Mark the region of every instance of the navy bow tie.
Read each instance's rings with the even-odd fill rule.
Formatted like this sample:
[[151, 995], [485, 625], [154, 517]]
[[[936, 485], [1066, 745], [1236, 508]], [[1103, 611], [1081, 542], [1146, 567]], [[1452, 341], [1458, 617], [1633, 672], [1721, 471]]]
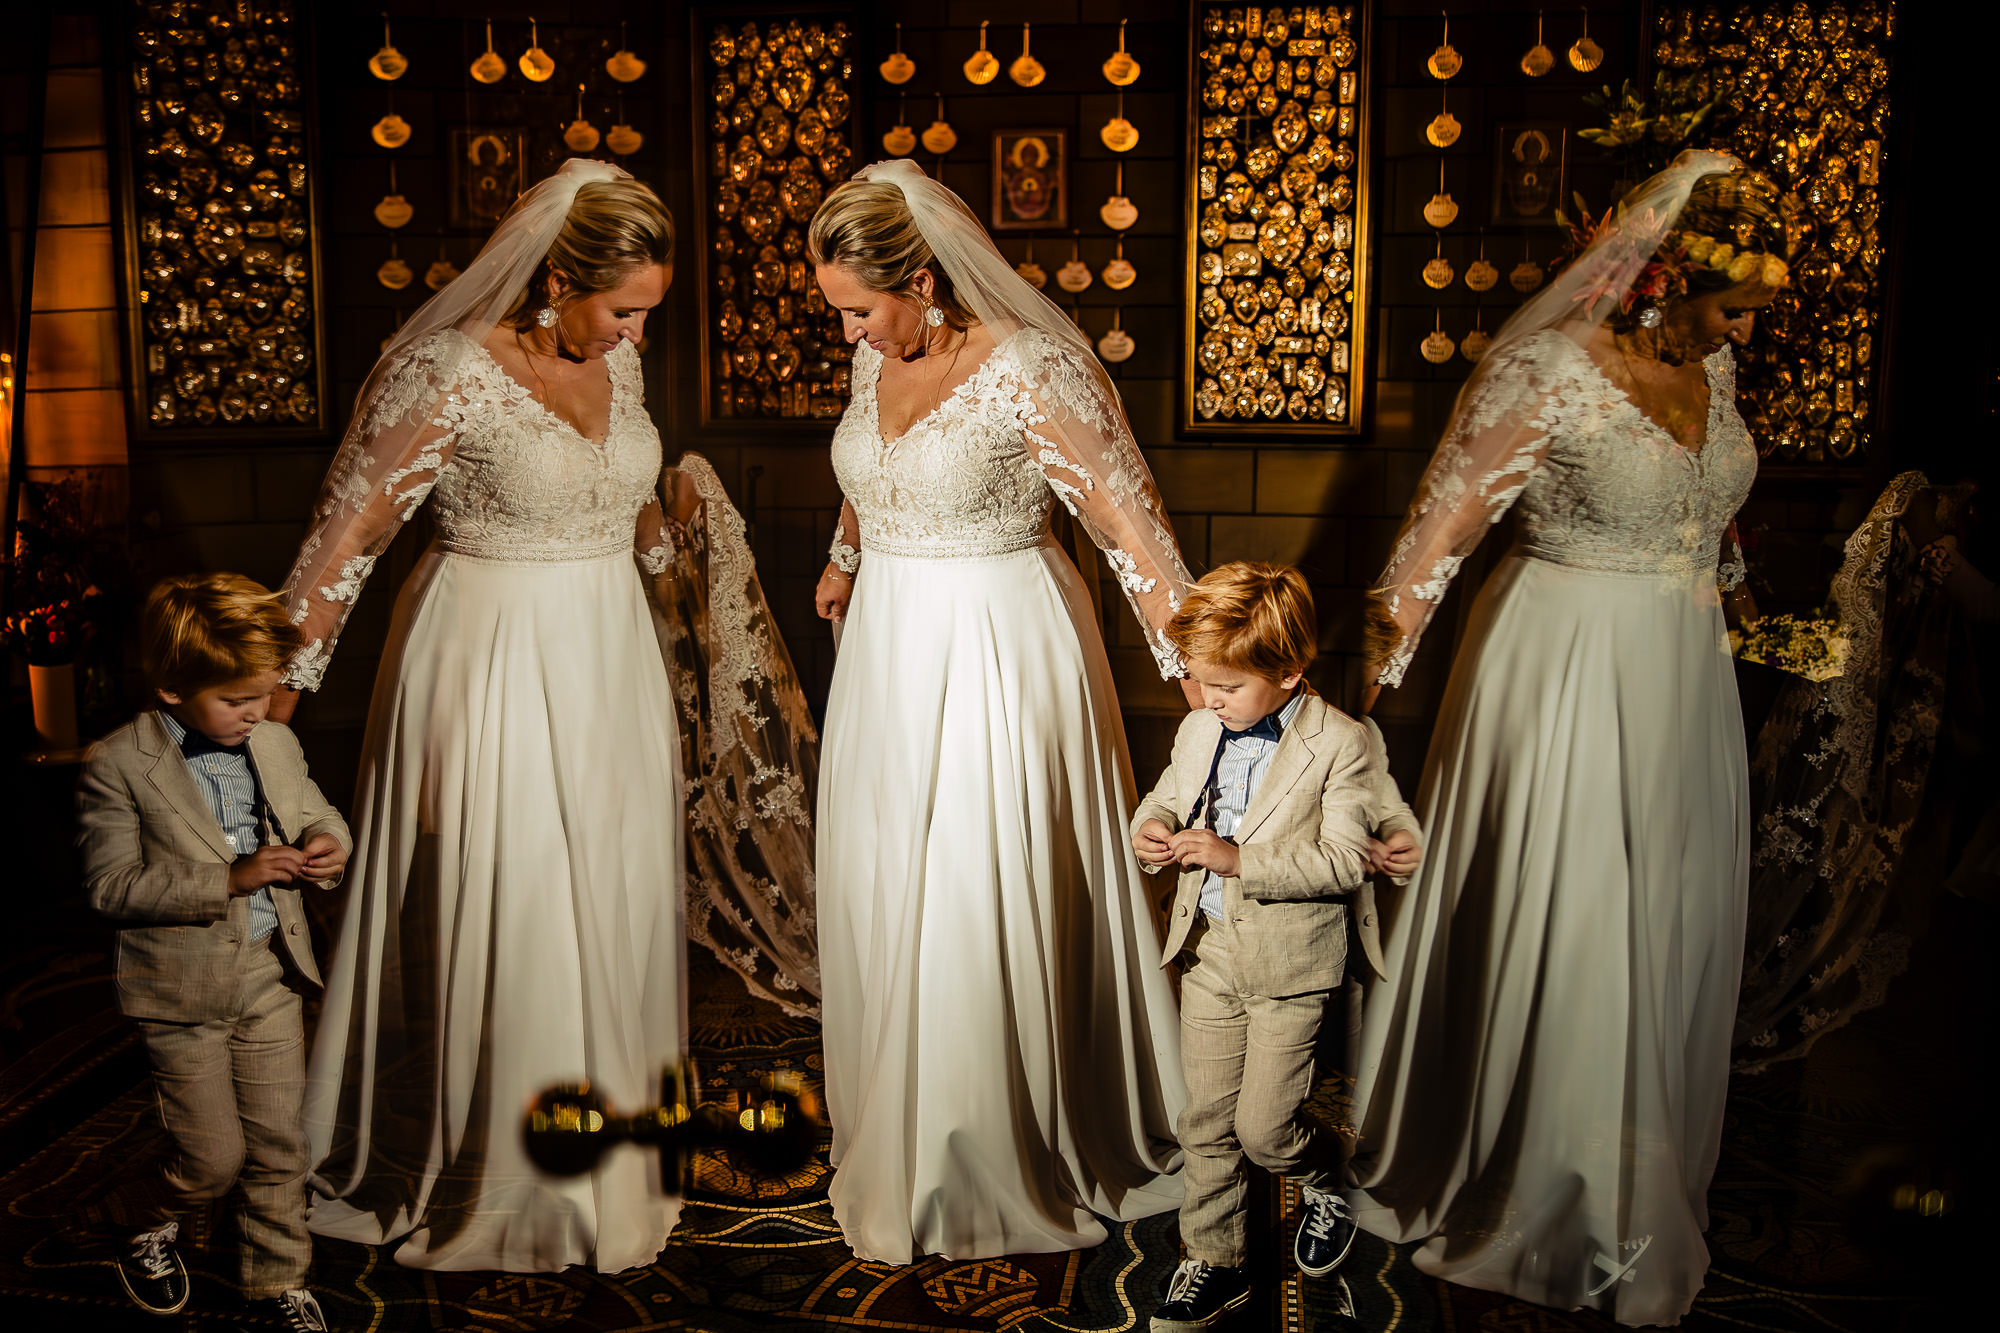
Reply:
[[1260, 738], [1275, 742], [1280, 740], [1283, 727], [1281, 709], [1273, 711], [1243, 730], [1231, 732], [1225, 728], [1225, 740], [1231, 739]]
[[179, 746], [184, 757], [192, 759], [208, 753], [214, 753], [229, 756], [242, 756], [247, 754], [247, 740], [234, 746], [226, 746], [216, 742], [197, 730], [189, 728]]

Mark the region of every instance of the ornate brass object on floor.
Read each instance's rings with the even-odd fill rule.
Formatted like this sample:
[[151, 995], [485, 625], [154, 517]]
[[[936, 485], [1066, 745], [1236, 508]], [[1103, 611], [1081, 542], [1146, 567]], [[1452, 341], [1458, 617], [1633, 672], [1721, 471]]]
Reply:
[[124, 126], [130, 187], [124, 191], [127, 301], [136, 430], [143, 436], [173, 438], [254, 430], [264, 437], [315, 433], [325, 429], [315, 216], [310, 165], [304, 36], [292, 5], [246, 6], [226, 0], [177, 0], [133, 6]]
[[1881, 164], [1889, 127], [1893, 7], [1882, 0], [1779, 3], [1661, 6], [1653, 35], [1657, 106], [1673, 114], [1714, 102], [1698, 143], [1731, 151], [1774, 183], [1792, 282], [1762, 316], [1748, 345], [1738, 352], [1738, 405], [1767, 463], [1860, 467], [1875, 425], [1876, 343], [1882, 332], [1884, 239]]
[[551, 1088], [541, 1093], [525, 1116], [522, 1131], [527, 1155], [543, 1170], [556, 1175], [575, 1175], [591, 1169], [612, 1146], [622, 1143], [652, 1144], [662, 1149], [662, 1181], [670, 1191], [679, 1192], [687, 1158], [698, 1148], [724, 1149], [737, 1164], [762, 1173], [783, 1173], [810, 1160], [818, 1144], [820, 1126], [795, 1091], [769, 1086], [743, 1098], [743, 1105], [694, 1104], [680, 1072], [670, 1069], [663, 1074], [660, 1105], [627, 1116], [614, 1113], [587, 1084]]
[[1186, 422], [1203, 433], [1347, 434], [1360, 430], [1367, 261], [1366, 6], [1333, 4], [1288, 9], [1199, 4], [1192, 76], [1188, 225], [1189, 294]]
[[851, 35], [846, 22], [778, 16], [710, 27], [704, 88], [698, 101], [709, 108], [703, 125], [698, 233], [703, 266], [701, 296], [704, 425], [731, 420], [827, 420], [838, 417], [847, 401], [852, 351], [841, 335], [839, 314], [828, 309], [805, 259], [805, 228], [827, 192], [851, 176]]

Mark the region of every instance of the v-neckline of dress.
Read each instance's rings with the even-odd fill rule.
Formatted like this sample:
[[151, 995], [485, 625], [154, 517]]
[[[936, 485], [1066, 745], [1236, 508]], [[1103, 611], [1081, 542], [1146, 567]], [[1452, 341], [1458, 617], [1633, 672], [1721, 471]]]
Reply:
[[602, 451], [608, 443], [616, 424], [619, 407], [619, 384], [610, 367], [610, 357], [617, 354], [617, 348], [603, 358], [610, 395], [607, 406], [607, 424], [602, 439], [593, 439], [586, 435], [573, 423], [550, 407], [512, 375], [483, 343], [473, 343], [505, 382], [517, 391], [543, 415], [570, 433], [574, 437], [594, 450]]
[[886, 358], [877, 352], [878, 364], [869, 392], [869, 407], [873, 420], [873, 434], [882, 450], [892, 452], [913, 433], [927, 425], [953, 403], [967, 397], [971, 389], [986, 373], [1006, 344], [997, 342], [975, 368], [921, 418], [911, 424], [892, 441], [883, 435], [879, 396], [881, 374]]
[[1699, 448], [1690, 448], [1675, 437], [1671, 431], [1645, 411], [1629, 393], [1613, 379], [1582, 344], [1570, 341], [1577, 353], [1605, 386], [1619, 398], [1632, 413], [1676, 449], [1700, 466], [1714, 434], [1716, 399], [1714, 380], [1708, 366], [1708, 357], [1701, 361], [1706, 403], [1703, 418], [1702, 441]]

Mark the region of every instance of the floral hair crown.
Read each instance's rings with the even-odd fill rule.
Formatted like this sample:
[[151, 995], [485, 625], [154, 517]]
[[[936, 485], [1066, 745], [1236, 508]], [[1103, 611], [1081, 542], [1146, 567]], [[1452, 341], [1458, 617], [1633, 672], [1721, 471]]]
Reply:
[[[1589, 308], [1606, 297], [1617, 296], [1620, 311], [1629, 315], [1640, 301], [1655, 305], [1688, 292], [1690, 278], [1705, 271], [1723, 273], [1731, 284], [1753, 282], [1775, 289], [1785, 286], [1790, 272], [1784, 260], [1775, 254], [1739, 249], [1712, 236], [1691, 230], [1670, 231], [1630, 284], [1620, 293], [1607, 284], [1580, 289], [1573, 300]], [[1582, 223], [1568, 223], [1572, 242], [1571, 255], [1582, 255], [1614, 222], [1621, 210], [1614, 206], [1592, 225], [1586, 213]]]

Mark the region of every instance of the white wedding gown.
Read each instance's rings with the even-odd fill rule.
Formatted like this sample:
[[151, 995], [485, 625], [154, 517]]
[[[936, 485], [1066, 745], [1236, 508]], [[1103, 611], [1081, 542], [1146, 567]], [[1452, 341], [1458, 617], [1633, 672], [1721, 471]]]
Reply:
[[1691, 454], [1643, 415], [1565, 335], [1534, 334], [1482, 372], [1431, 467], [1382, 586], [1384, 604], [1405, 632], [1384, 679], [1398, 680], [1420, 630], [1476, 536], [1518, 498], [1519, 541], [1478, 594], [1435, 726], [1417, 807], [1427, 838], [1425, 859], [1408, 889], [1386, 900], [1383, 940], [1389, 980], [1368, 993], [1358, 1074], [1360, 1226], [1395, 1241], [1425, 1240], [1416, 1265], [1436, 1277], [1560, 1308], [1596, 1307], [1626, 1324], [1675, 1323], [1688, 1310], [1708, 1268], [1706, 1193], [1718, 1154], [1745, 929], [1749, 828], [1745, 740], [1716, 582], [1722, 535], [1755, 476], [1756, 452], [1735, 407], [1733, 353], [1726, 347], [1706, 360], [1711, 399], [1704, 446]]
[[439, 364], [459, 363], [455, 389], [402, 458], [343, 453], [290, 587], [312, 644], [291, 675], [312, 687], [376, 555], [427, 496], [439, 533], [402, 590], [373, 694], [353, 815], [356, 840], [325, 1001], [310, 1059], [305, 1118], [317, 1167], [310, 1225], [317, 1234], [394, 1247], [397, 1262], [422, 1268], [550, 1271], [577, 1264], [613, 1272], [651, 1262], [676, 1222], [680, 1201], [663, 1190], [656, 1152], [628, 1145], [611, 1151], [594, 1171], [565, 1178], [542, 1173], [523, 1154], [522, 1117], [534, 1095], [555, 1084], [587, 1082], [617, 1111], [654, 1105], [664, 1067], [682, 1062], [685, 1040], [682, 810], [677, 732], [667, 675], [639, 573], [667, 567], [658, 497], [662, 447], [643, 406], [638, 354], [625, 343], [605, 359], [614, 394], [606, 439], [588, 442], [457, 332], [420, 342], [364, 410], [388, 424], [433, 392]]
[[1179, 1206], [1174, 1123], [1183, 1103], [1176, 1005], [1159, 963], [1158, 921], [1128, 841], [1134, 789], [1122, 722], [1092, 603], [1077, 570], [1048, 533], [1051, 502], [1060, 494], [1100, 543], [1148, 625], [1153, 645], [1186, 577], [1136, 449], [1094, 375], [1037, 332], [1007, 339], [961, 388], [895, 442], [882, 439], [875, 394], [881, 355], [856, 346], [852, 399], [833, 440], [833, 464], [859, 527], [861, 555], [830, 693], [820, 775], [817, 859], [827, 1094], [834, 1129], [832, 1210], [857, 1256], [897, 1264], [927, 1252], [963, 1259], [1089, 1247], [1106, 1237], [1098, 1216], [1129, 1220]]

